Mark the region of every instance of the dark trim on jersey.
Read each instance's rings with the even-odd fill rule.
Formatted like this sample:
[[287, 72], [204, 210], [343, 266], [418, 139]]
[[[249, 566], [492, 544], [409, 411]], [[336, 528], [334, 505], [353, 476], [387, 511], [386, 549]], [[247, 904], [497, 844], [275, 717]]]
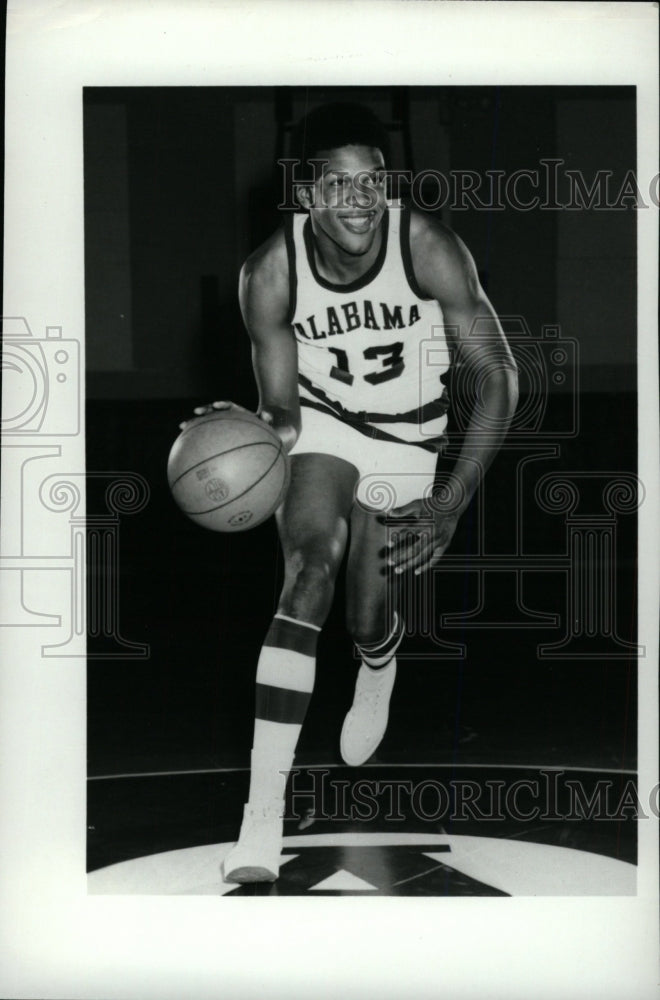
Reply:
[[432, 453], [438, 453], [446, 442], [446, 438], [444, 434], [437, 438], [432, 438], [424, 442], [404, 440], [386, 432], [375, 426], [362, 421], [345, 409], [341, 418], [337, 412], [328, 406], [316, 401], [301, 397], [300, 404], [317, 410], [339, 420], [373, 440], [379, 440], [421, 448]]
[[407, 205], [402, 205], [400, 220], [400, 247], [402, 260], [407, 280], [410, 288], [415, 295], [422, 300], [429, 301], [433, 300], [433, 296], [423, 292], [418, 283], [414, 271], [410, 242], [411, 208]]
[[316, 386], [303, 374], [299, 373], [299, 383], [309, 392], [333, 410], [342, 420], [347, 416], [360, 422], [377, 423], [406, 423], [423, 424], [431, 420], [445, 415], [449, 408], [449, 399], [447, 387], [443, 386], [443, 391], [440, 397], [414, 409], [397, 414], [377, 412], [359, 411], [350, 411], [337, 401], [331, 399], [323, 390]]
[[359, 290], [373, 281], [379, 273], [386, 258], [389, 239], [389, 208], [384, 213], [382, 223], [382, 238], [377, 257], [369, 269], [361, 276], [353, 281], [346, 284], [332, 282], [322, 277], [318, 271], [315, 259], [312, 228], [310, 218], [306, 218], [303, 228], [303, 237], [309, 266], [312, 274], [317, 283], [328, 290], [340, 292], [351, 292]]
[[297, 283], [296, 260], [294, 234], [293, 230], [295, 217], [293, 213], [287, 213], [284, 219], [284, 226], [285, 240], [288, 264], [289, 280], [289, 306], [287, 319], [289, 323], [293, 324], [297, 302]]
[[311, 693], [264, 684], [257, 682], [255, 696], [255, 716], [259, 719], [278, 723], [301, 724], [304, 720], [311, 697]]

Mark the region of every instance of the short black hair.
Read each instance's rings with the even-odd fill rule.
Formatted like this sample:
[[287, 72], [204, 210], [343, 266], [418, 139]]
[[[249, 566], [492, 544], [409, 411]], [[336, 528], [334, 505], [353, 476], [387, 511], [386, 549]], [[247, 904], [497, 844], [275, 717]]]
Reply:
[[306, 174], [311, 173], [309, 161], [317, 157], [320, 152], [352, 145], [360, 145], [378, 148], [382, 153], [387, 167], [390, 155], [390, 144], [387, 129], [374, 113], [367, 107], [355, 103], [343, 102], [336, 102], [323, 105], [312, 110], [298, 123], [293, 132], [291, 146], [291, 155], [301, 161], [301, 168]]

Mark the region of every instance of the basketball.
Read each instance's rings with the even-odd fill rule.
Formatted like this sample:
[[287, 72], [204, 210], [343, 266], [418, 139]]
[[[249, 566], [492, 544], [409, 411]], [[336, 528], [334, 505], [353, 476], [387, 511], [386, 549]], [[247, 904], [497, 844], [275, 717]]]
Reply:
[[289, 461], [281, 440], [271, 428], [254, 414], [233, 407], [225, 410], [216, 411], [191, 420], [175, 441], [169, 455], [167, 469], [169, 487], [176, 504], [194, 522], [213, 531], [236, 532], [257, 526], [273, 514], [283, 499], [289, 480]]

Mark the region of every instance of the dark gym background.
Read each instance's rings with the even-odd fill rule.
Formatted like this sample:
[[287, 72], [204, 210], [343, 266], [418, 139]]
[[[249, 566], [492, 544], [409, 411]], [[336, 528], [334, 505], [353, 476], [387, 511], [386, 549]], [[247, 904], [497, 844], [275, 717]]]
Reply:
[[[139, 474], [149, 484], [149, 501], [141, 512], [122, 518], [115, 581], [122, 639], [149, 645], [148, 657], [124, 655], [114, 636], [91, 631], [88, 679], [89, 776], [201, 771], [183, 809], [156, 779], [148, 785], [95, 780], [89, 783], [90, 867], [172, 846], [213, 842], [226, 807], [218, 769], [246, 768], [251, 744], [254, 673], [258, 651], [276, 604], [281, 571], [274, 522], [237, 536], [216, 535], [195, 526], [176, 510], [167, 490], [164, 465], [179, 422], [199, 403], [227, 397], [253, 409], [257, 401], [236, 292], [240, 263], [278, 226], [276, 157], [286, 152], [290, 126], [307, 108], [328, 99], [357, 99], [371, 106], [391, 127], [395, 166], [420, 171], [538, 169], [541, 158], [559, 158], [590, 180], [598, 169], [610, 170], [613, 193], [635, 164], [635, 88], [103, 88], [84, 91], [87, 410], [87, 467], [90, 472]], [[636, 676], [634, 659], [539, 659], [536, 647], [560, 639], [567, 614], [566, 585], [561, 572], [527, 573], [524, 579], [525, 606], [560, 617], [561, 626], [512, 629], [458, 627], [446, 629], [446, 641], [466, 644], [466, 658], [435, 658], [431, 639], [408, 638], [386, 737], [377, 755], [382, 763], [496, 763], [631, 769], [636, 762]], [[549, 324], [579, 343], [579, 360], [560, 386], [550, 385], [543, 441], [552, 441], [552, 428], [564, 428], [577, 398], [581, 432], [560, 442], [560, 456], [537, 463], [535, 473], [636, 471], [636, 286], [634, 209], [610, 211], [447, 211], [440, 213], [471, 249], [493, 306], [501, 316], [523, 315], [534, 338]], [[298, 762], [339, 764], [338, 735], [352, 692], [356, 666], [342, 623], [342, 584], [320, 645], [317, 687], [301, 740]], [[516, 530], [515, 451], [503, 451], [490, 469], [481, 499], [488, 551], [511, 552]], [[618, 518], [615, 580], [618, 636], [635, 641], [635, 523], [634, 515]], [[439, 584], [440, 611], [458, 614], [476, 604], [476, 573], [468, 571], [477, 533], [475, 504], [460, 526], [451, 551], [465, 554], [466, 573], [449, 573]], [[542, 511], [525, 495], [525, 551], [548, 555], [565, 551], [565, 518]], [[488, 591], [490, 621], [505, 619], [515, 602], [509, 574]], [[103, 511], [105, 478], [88, 486], [88, 516]], [[585, 498], [586, 514], [601, 514], [599, 485]], [[90, 594], [108, 566], [89, 559]], [[241, 811], [232, 803], [229, 829], [237, 828]]]

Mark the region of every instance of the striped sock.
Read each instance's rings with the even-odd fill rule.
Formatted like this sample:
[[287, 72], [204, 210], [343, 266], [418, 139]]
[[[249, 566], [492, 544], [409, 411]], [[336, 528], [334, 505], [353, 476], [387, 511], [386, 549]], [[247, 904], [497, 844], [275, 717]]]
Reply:
[[291, 768], [300, 731], [312, 693], [315, 676], [316, 649], [319, 627], [277, 614], [274, 618], [263, 645], [257, 667], [254, 742], [251, 756], [250, 805], [259, 807], [283, 798], [288, 774]]
[[385, 640], [372, 644], [355, 645], [357, 650], [361, 657], [364, 665], [375, 671], [382, 669], [391, 663], [403, 638], [405, 625], [398, 613], [394, 611], [394, 622], [391, 632]]

